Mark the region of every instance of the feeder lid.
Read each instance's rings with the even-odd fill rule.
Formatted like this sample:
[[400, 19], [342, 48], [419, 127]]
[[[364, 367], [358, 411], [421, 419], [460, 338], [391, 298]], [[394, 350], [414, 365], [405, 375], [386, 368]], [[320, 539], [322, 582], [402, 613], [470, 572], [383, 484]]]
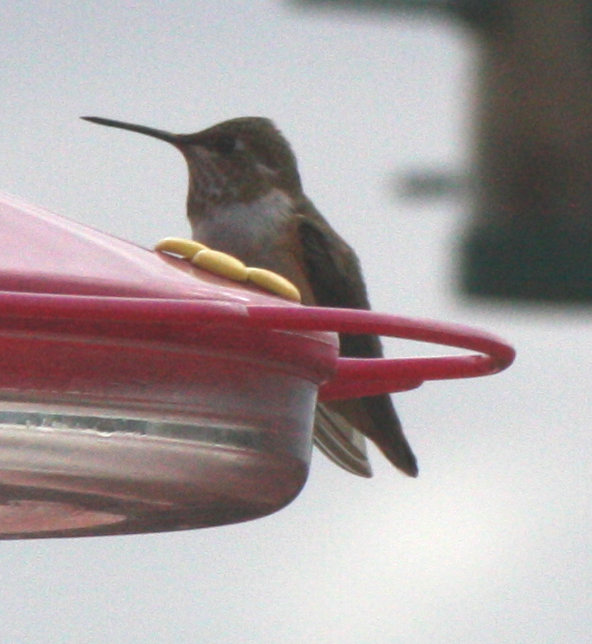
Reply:
[[2, 262], [0, 268], [0, 287], [2, 291], [120, 297], [223, 301], [240, 304], [253, 303], [284, 305], [288, 304], [253, 287], [241, 288], [225, 279], [197, 269], [189, 264], [167, 255], [142, 249], [131, 243], [23, 202], [15, 197], [0, 193], [0, 243], [2, 247]]

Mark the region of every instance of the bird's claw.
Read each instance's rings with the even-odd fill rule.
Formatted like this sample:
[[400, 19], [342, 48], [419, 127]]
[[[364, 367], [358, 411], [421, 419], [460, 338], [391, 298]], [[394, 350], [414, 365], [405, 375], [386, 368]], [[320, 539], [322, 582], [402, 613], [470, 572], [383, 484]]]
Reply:
[[204, 270], [237, 282], [249, 282], [263, 289], [289, 300], [300, 302], [301, 298], [299, 290], [288, 280], [276, 273], [266, 269], [254, 267], [248, 267], [238, 259], [231, 255], [211, 249], [203, 244], [189, 239], [172, 237], [168, 237], [159, 241], [155, 246], [155, 250], [178, 255]]

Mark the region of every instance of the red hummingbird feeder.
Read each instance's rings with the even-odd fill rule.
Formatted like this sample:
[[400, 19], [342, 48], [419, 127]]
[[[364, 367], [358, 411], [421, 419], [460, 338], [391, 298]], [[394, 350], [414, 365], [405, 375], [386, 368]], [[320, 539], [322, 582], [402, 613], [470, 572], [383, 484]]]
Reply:
[[[460, 378], [492, 374], [508, 367], [514, 357], [513, 349], [495, 336], [468, 328], [356, 310], [305, 307], [207, 273], [171, 256], [149, 251], [4, 195], [0, 200], [0, 241], [3, 249], [0, 264], [0, 539], [88, 536], [178, 530], [226, 524], [260, 517], [280, 509], [297, 495], [306, 481], [312, 446], [312, 423], [317, 399], [344, 398], [411, 389], [430, 379]], [[464, 348], [471, 353], [449, 357], [390, 359], [339, 359], [337, 332], [381, 334]]]

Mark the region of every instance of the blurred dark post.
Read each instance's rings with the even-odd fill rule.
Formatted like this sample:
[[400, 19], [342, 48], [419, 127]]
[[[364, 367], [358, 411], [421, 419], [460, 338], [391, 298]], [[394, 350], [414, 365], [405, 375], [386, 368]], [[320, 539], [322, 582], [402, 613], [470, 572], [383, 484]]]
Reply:
[[353, 7], [359, 10], [374, 9], [440, 10], [465, 21], [479, 37], [479, 87], [476, 101], [473, 216], [463, 239], [461, 264], [463, 289], [473, 295], [567, 302], [592, 300], [592, 2], [587, 0], [342, 0], [300, 0], [300, 4]]

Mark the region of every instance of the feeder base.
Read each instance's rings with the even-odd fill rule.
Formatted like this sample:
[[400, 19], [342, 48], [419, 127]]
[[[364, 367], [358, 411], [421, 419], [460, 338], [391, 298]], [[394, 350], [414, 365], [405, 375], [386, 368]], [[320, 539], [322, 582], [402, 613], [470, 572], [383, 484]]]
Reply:
[[239, 522], [263, 516], [281, 508], [296, 496], [305, 482], [309, 470], [305, 462], [281, 453], [261, 452], [262, 435], [256, 427], [195, 425], [136, 418], [111, 418], [107, 416], [78, 416], [59, 413], [3, 410], [0, 415], [0, 539], [64, 537], [137, 533], [187, 529]]

